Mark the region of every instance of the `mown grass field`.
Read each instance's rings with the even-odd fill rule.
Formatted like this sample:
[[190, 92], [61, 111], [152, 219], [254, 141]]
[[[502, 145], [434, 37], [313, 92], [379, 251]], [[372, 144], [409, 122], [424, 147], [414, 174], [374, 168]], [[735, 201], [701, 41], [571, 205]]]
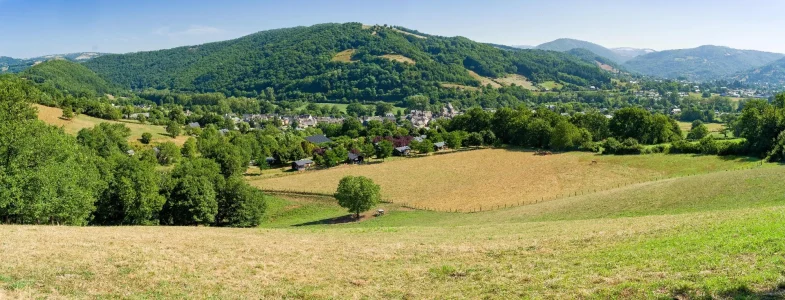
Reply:
[[323, 170], [311, 171], [300, 174], [278, 177], [252, 177], [248, 180], [253, 185], [263, 189], [326, 193], [334, 193], [340, 179], [348, 175], [359, 175], [369, 177], [382, 187], [383, 199], [390, 201], [439, 211], [469, 211], [495, 209], [499, 207], [513, 206], [575, 195], [580, 195], [658, 179], [732, 169], [752, 167], [760, 162], [744, 158], [722, 158], [714, 156], [674, 155], [618, 156], [599, 156], [594, 154], [577, 152], [547, 156], [535, 156], [532, 152], [500, 149], [487, 149], [405, 159], [393, 162], [357, 166], [349, 165]]
[[[348, 104], [342, 103], [316, 103], [317, 105], [324, 106], [332, 107], [333, 106], [338, 107], [338, 109], [342, 112], [346, 113], [346, 109], [348, 106]], [[404, 114], [406, 108], [398, 107], [397, 106], [393, 108], [393, 113], [398, 114], [399, 110], [401, 114]], [[305, 109], [307, 105], [307, 104], [300, 106], [299, 109]]]
[[785, 294], [785, 187], [778, 184], [785, 175], [785, 168], [777, 166], [677, 178], [527, 206], [473, 214], [394, 210], [387, 215], [357, 223], [292, 227], [346, 214], [327, 199], [275, 199], [270, 202], [270, 226], [286, 228], [232, 229], [197, 227], [92, 227], [0, 226], [0, 298], [351, 298], [488, 298], [609, 299], [782, 298]]
[[58, 108], [49, 107], [41, 105], [34, 105], [38, 111], [38, 118], [48, 124], [63, 128], [66, 133], [76, 135], [80, 129], [91, 128], [100, 123], [123, 124], [130, 129], [131, 133], [129, 137], [129, 141], [136, 142], [140, 139], [143, 133], [148, 132], [153, 135], [152, 143], [171, 141], [179, 145], [184, 144], [187, 139], [186, 135], [172, 139], [166, 132], [164, 126], [160, 126], [149, 124], [141, 124], [134, 120], [111, 121], [92, 117], [82, 114], [70, 120], [61, 119], [62, 115], [62, 110]]

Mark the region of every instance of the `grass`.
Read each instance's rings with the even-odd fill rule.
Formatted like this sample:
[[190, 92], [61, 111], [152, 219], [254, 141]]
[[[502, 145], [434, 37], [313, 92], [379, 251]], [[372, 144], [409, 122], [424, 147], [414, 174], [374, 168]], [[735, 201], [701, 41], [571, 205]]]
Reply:
[[[341, 112], [346, 113], [346, 109], [348, 106], [348, 104], [338, 103], [315, 103], [318, 105], [323, 106], [334, 107], [332, 106], [338, 107], [338, 108]], [[397, 106], [393, 108], [393, 113], [397, 114], [400, 111], [401, 114], [404, 114], [406, 108], [398, 107]], [[308, 104], [305, 104], [298, 108], [301, 109], [305, 109], [307, 105]]]
[[[327, 193], [334, 193], [340, 179], [346, 175], [367, 176], [382, 186], [383, 198], [392, 202], [408, 204], [418, 207], [444, 211], [461, 210], [465, 211], [494, 209], [499, 207], [512, 206], [603, 190], [657, 179], [740, 168], [747, 168], [758, 164], [756, 160], [719, 158], [715, 156], [669, 155], [660, 154], [641, 156], [599, 156], [589, 153], [570, 153], [547, 156], [534, 156], [532, 152], [498, 149], [492, 150], [462, 151], [445, 155], [434, 155], [391, 162], [358, 166], [348, 165], [289, 176], [270, 178], [249, 178], [251, 185], [266, 189]], [[598, 164], [591, 164], [594, 159]]]
[[560, 89], [564, 86], [563, 85], [554, 81], [547, 81], [539, 84], [542, 87], [548, 90], [552, 90], [557, 88]]
[[466, 70], [469, 72], [470, 76], [479, 81], [480, 81], [481, 85], [485, 86], [489, 85], [494, 88], [498, 88], [502, 86], [491, 78], [482, 76], [471, 70]]
[[380, 57], [399, 62], [403, 63], [407, 63], [413, 65], [417, 63], [412, 59], [402, 55], [396, 54], [384, 54], [386, 55], [381, 55]]
[[357, 49], [349, 49], [339, 52], [333, 56], [332, 61], [341, 62], [347, 62], [345, 63], [353, 62], [352, 57], [352, 56], [356, 50]]
[[130, 129], [131, 133], [129, 137], [129, 141], [134, 142], [138, 142], [144, 132], [150, 132], [153, 136], [152, 143], [166, 142], [171, 141], [179, 145], [184, 144], [188, 137], [186, 136], [180, 136], [173, 139], [166, 132], [164, 126], [148, 124], [141, 124], [135, 120], [127, 120], [113, 121], [96, 118], [81, 114], [70, 120], [64, 120], [60, 118], [62, 115], [62, 110], [58, 108], [49, 107], [41, 105], [35, 105], [38, 111], [38, 118], [48, 124], [63, 128], [66, 133], [76, 135], [81, 129], [93, 127], [100, 123], [123, 124]]
[[495, 79], [494, 81], [500, 84], [508, 86], [514, 84], [530, 90], [538, 90], [531, 81], [530, 81], [525, 77], [521, 75], [515, 74], [509, 74], [503, 77]]
[[[317, 299], [340, 298], [441, 298], [656, 299], [733, 298], [737, 299], [780, 298], [785, 296], [785, 239], [785, 186], [779, 184], [785, 173], [782, 166], [768, 165], [756, 168], [672, 178], [514, 208], [469, 214], [408, 210], [390, 203], [378, 206], [389, 211], [385, 216], [344, 224], [324, 224], [328, 220], [348, 214], [330, 199], [269, 197], [266, 223], [259, 229], [240, 229], [197, 227], [112, 227], [0, 226], [0, 298], [294, 298]], [[725, 166], [745, 166], [751, 162], [743, 159], [723, 160], [704, 156], [603, 156], [601, 163], [674, 174], [715, 171]], [[388, 165], [427, 161], [441, 156], [399, 160]], [[465, 153], [503, 156], [499, 149]]]
[[[715, 133], [721, 131], [725, 126], [724, 124], [718, 123], [703, 123], [706, 125], [710, 132]], [[692, 122], [687, 122], [679, 121], [679, 127], [680, 127], [682, 131], [686, 133], [690, 131], [692, 126]]]

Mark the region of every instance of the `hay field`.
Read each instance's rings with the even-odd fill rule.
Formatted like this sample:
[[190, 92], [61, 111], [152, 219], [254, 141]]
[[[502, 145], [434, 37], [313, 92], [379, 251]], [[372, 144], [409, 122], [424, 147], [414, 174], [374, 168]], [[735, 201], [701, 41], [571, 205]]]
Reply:
[[411, 64], [413, 65], [417, 63], [412, 59], [402, 55], [396, 54], [384, 54], [386, 55], [381, 55], [380, 57], [394, 61]]
[[497, 88], [501, 87], [501, 85], [490, 78], [482, 76], [471, 70], [467, 70], [471, 76], [480, 82], [482, 86], [486, 86], [490, 84], [492, 87]]
[[[263, 179], [250, 178], [249, 183], [263, 189], [334, 193], [340, 179], [347, 175], [360, 175], [369, 177], [382, 186], [383, 199], [441, 211], [488, 209], [522, 204], [615, 188], [628, 184], [638, 183], [668, 177], [747, 167], [757, 164], [757, 162], [724, 159], [712, 156], [670, 155], [623, 156], [599, 156], [589, 153], [570, 153], [547, 156], [534, 156], [532, 152], [513, 151], [502, 149], [469, 151], [400, 160], [384, 163], [359, 166], [349, 165], [324, 170], [312, 171], [297, 175]], [[598, 164], [592, 164], [591, 160], [597, 160]]]
[[[724, 124], [718, 123], [703, 123], [706, 125], [710, 132], [718, 132], [722, 130], [725, 126]], [[679, 121], [679, 126], [684, 133], [686, 133], [690, 131], [691, 130], [692, 122], [689, 122]]]
[[160, 126], [149, 124], [141, 124], [133, 120], [126, 120], [118, 121], [106, 120], [92, 117], [82, 114], [70, 120], [59, 119], [62, 115], [62, 109], [50, 107], [35, 104], [35, 106], [38, 111], [38, 118], [48, 124], [63, 128], [66, 133], [76, 135], [80, 129], [91, 128], [100, 123], [123, 124], [131, 130], [131, 134], [128, 141], [136, 142], [140, 139], [143, 133], [148, 132], [153, 135], [152, 143], [165, 142], [171, 141], [179, 145], [184, 144], [188, 137], [184, 136], [180, 136], [174, 139], [168, 136], [165, 130], [164, 126]]
[[523, 76], [518, 74], [509, 74], [500, 78], [494, 79], [494, 81], [503, 85], [510, 85], [514, 84], [530, 90], [538, 90], [533, 84], [533, 83]]
[[352, 56], [356, 50], [357, 49], [348, 49], [337, 53], [333, 56], [332, 61], [339, 62], [347, 62], [345, 63], [353, 62], [352, 57]]

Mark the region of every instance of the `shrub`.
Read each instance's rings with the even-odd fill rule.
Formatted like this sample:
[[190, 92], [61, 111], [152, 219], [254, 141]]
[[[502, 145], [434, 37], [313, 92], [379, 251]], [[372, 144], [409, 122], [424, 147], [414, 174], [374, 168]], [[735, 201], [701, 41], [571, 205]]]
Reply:
[[142, 134], [141, 139], [140, 138], [141, 143], [145, 144], [149, 144], [150, 143], [152, 138], [152, 134], [148, 132], [146, 132]]

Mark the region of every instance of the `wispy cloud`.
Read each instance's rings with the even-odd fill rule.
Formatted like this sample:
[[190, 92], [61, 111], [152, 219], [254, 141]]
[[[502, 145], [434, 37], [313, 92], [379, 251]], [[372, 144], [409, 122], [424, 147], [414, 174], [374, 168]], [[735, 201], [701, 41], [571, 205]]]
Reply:
[[210, 35], [219, 34], [224, 32], [224, 30], [214, 27], [201, 25], [191, 25], [184, 30], [174, 31], [168, 26], [161, 27], [154, 30], [153, 34], [172, 38], [176, 37], [191, 36], [203, 36]]

